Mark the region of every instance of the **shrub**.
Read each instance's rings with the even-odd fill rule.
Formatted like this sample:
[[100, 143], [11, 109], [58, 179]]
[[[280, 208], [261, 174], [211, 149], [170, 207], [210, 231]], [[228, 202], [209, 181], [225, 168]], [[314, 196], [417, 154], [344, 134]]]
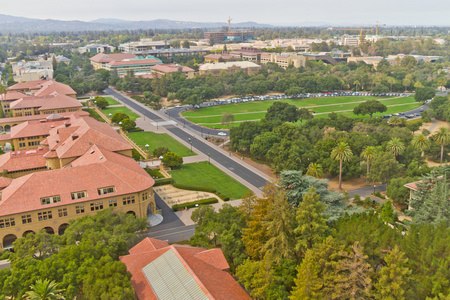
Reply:
[[102, 109], [106, 108], [109, 104], [105, 98], [104, 97], [96, 96], [93, 100], [96, 105], [101, 109]]
[[196, 205], [201, 206], [199, 205], [204, 205], [218, 203], [218, 199], [214, 198], [209, 198], [200, 200], [197, 201], [180, 204], [173, 205], [172, 208], [174, 211], [178, 211], [179, 209], [190, 208], [196, 207]]
[[165, 178], [160, 172], [158, 169], [150, 169], [146, 168], [145, 171], [151, 176], [155, 178]]
[[140, 154], [137, 150], [133, 148], [132, 151], [132, 158], [136, 160], [137, 161], [138, 161], [143, 157]]
[[135, 121], [132, 120], [128, 118], [123, 120], [122, 121], [122, 129], [126, 131], [130, 131], [136, 128], [136, 124]]
[[120, 112], [115, 113], [112, 117], [111, 120], [113, 123], [117, 123], [117, 124], [123, 120], [125, 119], [129, 119], [129, 116], [127, 114]]
[[373, 201], [369, 196], [365, 198], [363, 202], [364, 205], [368, 206], [372, 206], [373, 202]]
[[203, 186], [194, 186], [177, 183], [175, 183], [172, 185], [176, 188], [188, 190], [200, 191], [212, 193], [216, 193], [216, 191], [215, 189]]
[[173, 168], [180, 168], [183, 162], [183, 158], [180, 156], [172, 152], [168, 152], [163, 155], [162, 163], [167, 166]]
[[156, 180], [154, 186], [159, 186], [173, 183], [173, 179], [171, 178], [166, 178], [164, 179]]
[[153, 155], [154, 157], [158, 157], [158, 158], [168, 152], [170, 152], [168, 148], [166, 147], [159, 147], [153, 150]]
[[384, 197], [380, 192], [374, 192], [376, 193], [372, 193], [372, 195], [381, 199], [386, 199], [385, 195]]
[[356, 204], [362, 204], [361, 198], [359, 194], [355, 194], [354, 197], [353, 202]]

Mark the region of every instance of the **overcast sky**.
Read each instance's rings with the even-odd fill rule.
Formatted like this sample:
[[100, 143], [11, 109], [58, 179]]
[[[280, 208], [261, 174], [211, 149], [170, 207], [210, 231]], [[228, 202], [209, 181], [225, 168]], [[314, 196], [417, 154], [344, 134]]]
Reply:
[[165, 19], [188, 21], [213, 22], [226, 22], [229, 16], [236, 22], [252, 21], [276, 25], [294, 25], [309, 22], [320, 22], [338, 24], [372, 24], [378, 21], [391, 25], [450, 25], [450, 0], [444, 0], [315, 0], [230, 0], [226, 1], [186, 0], [166, 0], [160, 1], [148, 0], [22, 0], [0, 0], [1, 6], [0, 13], [10, 15], [42, 19], [77, 20], [88, 21], [100, 18], [117, 18], [129, 20], [142, 20]]

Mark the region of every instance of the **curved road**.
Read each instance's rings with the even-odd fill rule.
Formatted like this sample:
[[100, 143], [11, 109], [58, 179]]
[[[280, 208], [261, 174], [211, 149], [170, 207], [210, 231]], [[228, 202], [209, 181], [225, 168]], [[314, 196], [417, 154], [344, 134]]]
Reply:
[[[191, 139], [193, 148], [194, 147], [199, 151], [208, 156], [213, 160], [252, 185], [259, 189], [267, 184], [267, 180], [249, 169], [220, 152], [213, 147], [196, 137], [196, 135], [187, 133], [178, 126], [172, 125], [163, 125], [170, 133], [185, 141], [189, 141]], [[119, 93], [111, 88], [107, 88], [105, 91], [118, 99], [128, 106], [155, 122], [162, 122], [166, 121], [151, 110], [140, 105]]]

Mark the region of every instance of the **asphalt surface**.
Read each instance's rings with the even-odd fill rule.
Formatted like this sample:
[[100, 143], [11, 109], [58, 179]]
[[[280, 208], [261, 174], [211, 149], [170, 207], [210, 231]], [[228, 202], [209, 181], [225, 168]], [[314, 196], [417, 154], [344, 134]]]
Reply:
[[[231, 159], [214, 148], [202, 141], [199, 141], [196, 135], [187, 133], [176, 125], [165, 125], [164, 127], [171, 133], [179, 138], [184, 140], [189, 143], [192, 142], [192, 146], [202, 153], [210, 157], [210, 158], [240, 177], [254, 186], [260, 188], [266, 185], [267, 180]], [[106, 88], [105, 92], [115, 97], [128, 106], [155, 122], [161, 122], [166, 121], [149, 109], [145, 108], [110, 88]]]
[[[171, 228], [155, 231], [151, 231], [148, 236], [151, 238], [154, 238], [168, 242], [169, 244], [181, 241], [187, 240], [192, 236], [194, 235], [195, 231], [195, 225], [185, 226], [183, 224], [183, 226]], [[158, 226], [155, 226], [155, 230], [156, 228]], [[166, 218], [166, 216], [163, 217]]]

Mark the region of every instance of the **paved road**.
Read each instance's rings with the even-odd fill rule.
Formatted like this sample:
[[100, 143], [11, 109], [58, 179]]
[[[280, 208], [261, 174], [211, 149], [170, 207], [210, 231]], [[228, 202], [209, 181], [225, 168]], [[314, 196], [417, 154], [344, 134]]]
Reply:
[[[183, 224], [183, 226], [171, 228], [155, 231], [151, 231], [148, 236], [152, 238], [154, 238], [165, 241], [169, 243], [173, 243], [181, 241], [187, 240], [192, 236], [194, 235], [195, 231], [195, 225], [185, 226]], [[154, 229], [156, 229], [156, 225]]]
[[379, 185], [371, 186], [367, 187], [353, 190], [349, 191], [350, 196], [352, 197], [356, 194], [359, 194], [363, 200], [365, 197], [369, 197], [379, 203], [383, 203], [387, 200], [383, 200], [371, 195], [372, 193], [377, 192], [382, 192], [386, 191], [386, 185], [383, 184]]
[[[215, 161], [235, 174], [259, 189], [267, 184], [267, 180], [247, 168], [236, 162], [209, 145], [202, 141], [199, 141], [197, 137], [193, 134], [192, 135], [187, 133], [178, 126], [172, 125], [166, 125], [165, 128], [171, 133], [179, 138], [188, 142], [192, 140], [192, 146], [205, 155], [210, 155], [211, 159]], [[148, 118], [155, 122], [161, 122], [166, 121], [159, 116], [159, 115], [147, 108], [142, 107], [133, 101], [110, 88], [106, 88], [105, 92], [115, 97], [121, 101], [126, 105], [144, 115]]]

